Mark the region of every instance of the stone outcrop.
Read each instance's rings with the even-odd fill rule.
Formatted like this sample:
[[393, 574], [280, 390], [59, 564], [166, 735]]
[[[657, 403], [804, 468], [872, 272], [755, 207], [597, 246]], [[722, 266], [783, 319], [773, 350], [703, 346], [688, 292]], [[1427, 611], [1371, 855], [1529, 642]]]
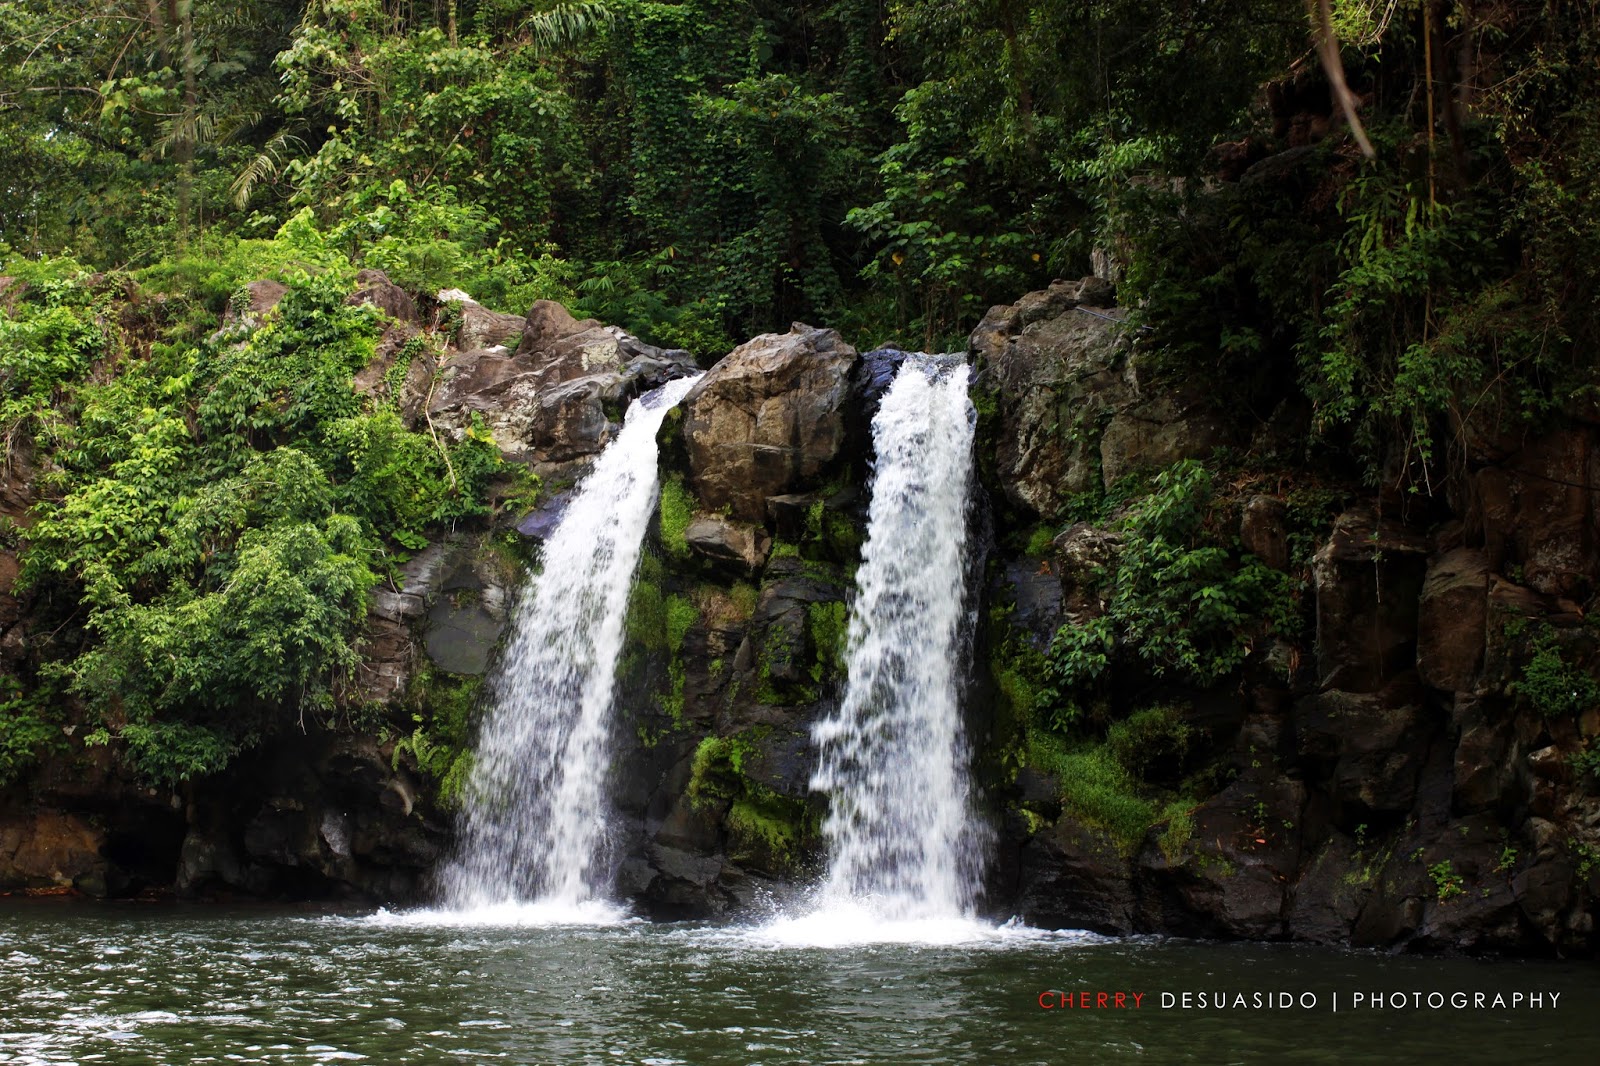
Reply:
[[1137, 469], [1160, 469], [1181, 458], [1203, 456], [1228, 439], [1223, 420], [1211, 410], [1215, 398], [1197, 389], [1161, 388], [1143, 380], [1138, 347], [1109, 283], [1093, 277], [1074, 282], [1056, 281], [1046, 290], [1028, 294], [1015, 304], [992, 308], [969, 338], [969, 349], [980, 369], [980, 380], [995, 394], [998, 425], [993, 442], [996, 479], [1009, 502], [1041, 517], [1056, 518], [1073, 495], [1108, 486]]
[[727, 508], [733, 517], [759, 524], [767, 519], [767, 499], [788, 494], [814, 480], [838, 457], [845, 440], [845, 408], [849, 393], [849, 376], [858, 354], [834, 332], [795, 324], [788, 334], [765, 334], [738, 347], [708, 372], [683, 401], [685, 438], [692, 484], [699, 499], [711, 511]]
[[505, 327], [505, 316], [498, 317], [494, 328], [465, 327], [471, 313], [474, 323], [483, 318], [466, 302], [457, 347], [444, 356], [428, 409], [430, 419], [445, 431], [462, 434], [475, 416], [484, 420], [507, 459], [538, 464], [561, 464], [593, 456], [611, 439], [629, 399], [671, 380], [697, 371], [688, 353], [655, 348], [617, 328], [574, 318], [561, 306], [550, 301], [538, 301], [514, 331]]

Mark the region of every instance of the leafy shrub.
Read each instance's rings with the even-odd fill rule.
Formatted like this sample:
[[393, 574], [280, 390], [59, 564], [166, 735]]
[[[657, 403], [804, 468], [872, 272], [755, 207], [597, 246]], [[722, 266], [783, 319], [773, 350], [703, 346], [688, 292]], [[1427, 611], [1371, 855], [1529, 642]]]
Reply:
[[44, 748], [54, 742], [59, 742], [61, 735], [59, 726], [52, 722], [40, 700], [29, 695], [18, 680], [8, 674], [0, 674], [0, 785], [8, 784], [31, 766]]
[[1181, 709], [1169, 706], [1155, 706], [1136, 711], [1127, 718], [1113, 724], [1107, 731], [1106, 742], [1116, 760], [1131, 774], [1141, 780], [1174, 779], [1180, 776], [1194, 738], [1194, 729], [1185, 722]]
[[1545, 625], [1530, 643], [1531, 656], [1522, 665], [1519, 678], [1511, 687], [1518, 694], [1525, 697], [1539, 713], [1547, 717], [1574, 715], [1600, 704], [1600, 682], [1593, 673], [1567, 660], [1555, 632]]
[[1116, 641], [1128, 646], [1158, 676], [1173, 674], [1202, 687], [1215, 684], [1242, 664], [1260, 635], [1293, 630], [1295, 619], [1289, 578], [1250, 555], [1239, 556], [1214, 541], [1204, 529], [1205, 508], [1211, 497], [1211, 476], [1197, 460], [1182, 460], [1156, 477], [1152, 493], [1132, 505], [1121, 523], [1124, 544], [1109, 580], [1110, 590], [1106, 615], [1082, 626], [1062, 626], [1051, 643], [1049, 675], [1062, 695], [1093, 683], [1105, 673]]

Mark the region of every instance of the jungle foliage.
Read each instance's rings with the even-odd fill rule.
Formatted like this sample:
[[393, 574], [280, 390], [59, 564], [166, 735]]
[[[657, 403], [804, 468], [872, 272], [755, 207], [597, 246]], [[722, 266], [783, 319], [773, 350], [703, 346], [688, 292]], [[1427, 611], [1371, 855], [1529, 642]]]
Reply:
[[[448, 453], [348, 387], [383, 329], [373, 312], [343, 304], [355, 269], [376, 266], [416, 292], [455, 286], [508, 311], [545, 297], [711, 359], [743, 337], [803, 319], [839, 325], [858, 346], [954, 347], [986, 307], [1095, 266], [1114, 276], [1159, 372], [1227, 382], [1234, 411], [1310, 410], [1317, 449], [1375, 485], [1432, 494], [1472, 447], [1596, 398], [1592, 353], [1599, 342], [1600, 12], [1593, 1], [1333, 0], [1328, 27], [1302, 5], [1249, 0], [1170, 4], [1116, 0], [0, 0], [0, 275], [19, 281], [0, 289], [0, 424], [7, 467], [36, 477], [37, 506], [0, 536], [22, 555], [22, 585], [59, 613], [32, 677], [7, 681], [3, 768], [58, 731], [45, 719], [76, 699], [156, 777], [174, 779], [216, 767], [289, 713], [336, 717], [368, 589], [432, 528], [481, 514], [499, 461], [489, 443], [471, 436]], [[1105, 620], [1011, 681], [1061, 693], [1087, 682], [1114, 647], [1130, 648], [1156, 672], [1208, 684], [1236, 666], [1247, 621], [1283, 599], [1271, 576], [1195, 533], [1176, 481], [1128, 515], [1130, 544]], [[266, 276], [295, 282], [274, 317], [239, 336], [211, 336], [243, 283]], [[1361, 137], [1335, 98], [1313, 42], [1335, 33]], [[668, 490], [662, 515], [681, 531], [682, 502]]]

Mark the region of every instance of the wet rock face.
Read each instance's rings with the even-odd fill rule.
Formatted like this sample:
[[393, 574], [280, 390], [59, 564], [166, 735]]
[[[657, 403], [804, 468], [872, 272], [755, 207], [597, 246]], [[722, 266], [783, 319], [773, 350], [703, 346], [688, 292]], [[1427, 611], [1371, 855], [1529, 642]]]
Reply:
[[430, 869], [442, 858], [447, 841], [447, 822], [427, 804], [421, 778], [371, 736], [289, 735], [265, 747], [225, 783], [213, 782], [195, 798], [195, 815], [183, 840], [175, 885], [180, 894], [203, 897], [243, 894], [287, 898], [345, 898], [373, 902], [415, 902], [425, 895]]
[[1418, 606], [1418, 644], [1416, 660], [1419, 677], [1426, 683], [1440, 690], [1470, 692], [1474, 689], [1484, 653], [1488, 603], [1488, 561], [1485, 551], [1460, 547], [1429, 563]]
[[539, 300], [512, 330], [505, 319], [465, 301], [456, 350], [445, 355], [429, 408], [430, 417], [449, 433], [462, 434], [474, 415], [484, 419], [508, 460], [554, 465], [596, 455], [610, 439], [629, 400], [672, 379], [696, 372], [697, 368], [686, 352], [655, 348], [614, 327], [591, 320], [577, 320], [557, 303]]
[[1047, 519], [1058, 517], [1073, 495], [1112, 484], [1135, 469], [1164, 467], [1179, 459], [1203, 455], [1229, 439], [1221, 419], [1211, 412], [1211, 399], [1198, 389], [1158, 388], [1142, 381], [1133, 339], [1114, 303], [1114, 287], [1097, 277], [1073, 282], [1059, 281], [1012, 304], [992, 308], [969, 339], [969, 349], [981, 366], [982, 379], [996, 394], [999, 424], [994, 459], [999, 483], [1010, 503]]
[[1317, 617], [1317, 659], [1320, 684], [1352, 692], [1374, 692], [1391, 676], [1415, 666], [1418, 606], [1430, 546], [1424, 531], [1382, 518], [1371, 508], [1359, 508], [1338, 516], [1331, 538], [1316, 556], [1314, 567]]
[[732, 517], [759, 524], [767, 519], [767, 499], [793, 492], [819, 476], [838, 456], [845, 439], [845, 410], [851, 370], [858, 355], [836, 332], [796, 324], [788, 334], [764, 334], [738, 347], [708, 372], [684, 400], [684, 435], [691, 478], [697, 496], [709, 511], [727, 508]]

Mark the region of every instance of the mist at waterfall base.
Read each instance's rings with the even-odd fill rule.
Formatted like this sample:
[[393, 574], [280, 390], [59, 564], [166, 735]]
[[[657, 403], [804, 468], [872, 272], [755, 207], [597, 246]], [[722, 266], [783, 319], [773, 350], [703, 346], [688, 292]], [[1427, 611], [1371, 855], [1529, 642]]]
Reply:
[[526, 585], [513, 614], [510, 635], [493, 679], [460, 818], [457, 851], [439, 874], [444, 908], [415, 914], [415, 919], [450, 924], [589, 924], [621, 921], [625, 912], [609, 900], [608, 805], [616, 666], [622, 650], [628, 596], [658, 492], [656, 433], [666, 415], [698, 381], [698, 375], [673, 381], [631, 403], [620, 433], [605, 447], [542, 548], [540, 572]]

